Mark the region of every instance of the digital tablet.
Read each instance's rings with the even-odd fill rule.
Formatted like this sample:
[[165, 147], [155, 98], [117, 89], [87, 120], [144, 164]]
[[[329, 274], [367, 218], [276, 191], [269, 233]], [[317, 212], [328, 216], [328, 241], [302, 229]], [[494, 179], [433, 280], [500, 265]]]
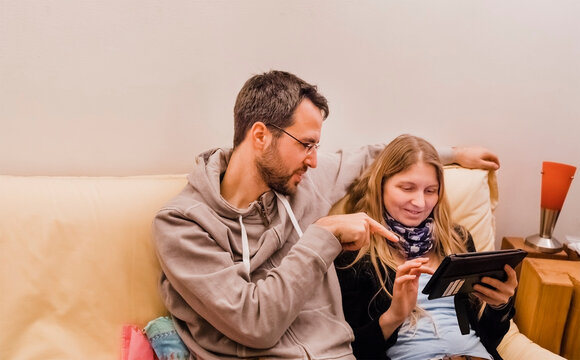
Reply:
[[507, 249], [505, 250], [478, 252], [474, 252], [459, 254], [452, 254], [445, 257], [422, 291], [424, 294], [428, 294], [428, 299], [432, 299], [455, 295], [459, 293], [468, 293], [473, 291], [473, 285], [480, 283], [480, 279], [485, 276], [496, 278], [503, 281], [508, 277], [504, 270], [504, 265], [508, 264], [514, 269], [523, 259], [527, 255], [526, 251], [519, 249]]

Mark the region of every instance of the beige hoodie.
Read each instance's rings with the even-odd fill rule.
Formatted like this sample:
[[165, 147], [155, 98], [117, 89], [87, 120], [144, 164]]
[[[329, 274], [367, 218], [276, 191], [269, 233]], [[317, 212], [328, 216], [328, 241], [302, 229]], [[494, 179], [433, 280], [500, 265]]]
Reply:
[[[269, 358], [300, 359], [353, 359], [350, 344], [354, 336], [342, 313], [341, 295], [333, 261], [342, 248], [333, 234], [311, 223], [327, 214], [332, 204], [345, 195], [347, 186], [365, 169], [385, 145], [367, 147], [348, 153], [318, 154], [318, 168], [309, 170], [297, 188], [296, 194], [287, 198], [290, 208], [285, 207], [283, 197], [268, 191], [242, 211], [233, 207], [220, 196], [220, 175], [224, 173], [231, 154], [230, 149], [214, 149], [198, 156], [188, 184], [181, 193], [160, 210], [153, 223], [155, 243], [162, 269], [161, 291], [164, 302], [174, 318], [179, 334], [192, 353], [199, 359]], [[294, 213], [299, 230], [291, 222]], [[248, 241], [242, 240], [245, 232]]]

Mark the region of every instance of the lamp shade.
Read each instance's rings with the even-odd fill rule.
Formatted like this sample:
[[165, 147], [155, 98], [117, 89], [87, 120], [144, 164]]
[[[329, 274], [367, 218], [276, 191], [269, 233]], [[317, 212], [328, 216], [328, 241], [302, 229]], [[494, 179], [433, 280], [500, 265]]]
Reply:
[[562, 250], [562, 246], [552, 235], [559, 215], [576, 170], [575, 166], [552, 162], [542, 162], [542, 169], [541, 206], [540, 226], [540, 230], [539, 234], [526, 237], [525, 242], [528, 245], [538, 249], [543, 252], [551, 253], [555, 253]]
[[542, 169], [541, 205], [542, 209], [561, 210], [568, 191], [577, 167], [560, 163], [552, 162], [543, 162]]

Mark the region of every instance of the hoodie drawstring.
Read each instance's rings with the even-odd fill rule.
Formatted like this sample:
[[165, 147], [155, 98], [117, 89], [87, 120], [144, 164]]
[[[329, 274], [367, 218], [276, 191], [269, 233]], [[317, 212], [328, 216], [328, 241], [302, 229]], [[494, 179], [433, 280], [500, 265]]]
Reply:
[[[242, 251], [243, 263], [248, 276], [250, 275], [250, 261], [249, 246], [247, 234], [245, 227], [243, 223], [242, 214], [239, 217], [239, 222], [241, 227], [242, 245]], [[275, 192], [276, 195], [280, 200], [285, 208], [288, 215], [299, 238], [303, 237], [303, 233], [300, 227], [289, 203], [285, 196]]]
[[249, 251], [249, 247], [247, 233], [244, 225], [242, 219], [242, 215], [239, 215], [239, 220], [241, 228], [242, 241], [243, 263], [245, 268], [248, 275], [249, 277], [250, 273], [250, 266]]
[[277, 192], [274, 192], [281, 201], [284, 206], [293, 225], [295, 230], [300, 238], [302, 237], [303, 233], [299, 226], [299, 225], [295, 216], [287, 199], [284, 195], [282, 195]]

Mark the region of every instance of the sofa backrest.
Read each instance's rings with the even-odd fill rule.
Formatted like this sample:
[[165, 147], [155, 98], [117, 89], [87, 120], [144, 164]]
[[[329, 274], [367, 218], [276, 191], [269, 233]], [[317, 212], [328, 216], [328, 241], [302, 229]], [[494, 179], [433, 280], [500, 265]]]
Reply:
[[446, 166], [444, 171], [445, 187], [452, 214], [453, 220], [468, 229], [472, 233], [477, 251], [486, 251], [495, 250], [496, 238], [496, 228], [494, 212], [499, 200], [499, 196], [497, 180], [495, 172], [476, 169], [467, 169], [456, 166]]
[[185, 175], [135, 177], [26, 177], [0, 176], [0, 322], [4, 333], [0, 338], [0, 359], [118, 359], [122, 323], [143, 324], [154, 317], [166, 313], [158, 292], [159, 266], [155, 256], [150, 235], [152, 218], [159, 208], [182, 189], [186, 182]]
[[[128, 323], [144, 326], [150, 319], [167, 314], [158, 292], [159, 267], [151, 242], [151, 222], [157, 210], [181, 190], [186, 183], [185, 174], [134, 177], [34, 177], [0, 176], [0, 322], [4, 336], [0, 337], [0, 359], [118, 359], [121, 325]], [[445, 173], [448, 195], [456, 221], [471, 230], [479, 250], [493, 249], [495, 229], [493, 210], [497, 202], [497, 187], [493, 173], [447, 166]]]

